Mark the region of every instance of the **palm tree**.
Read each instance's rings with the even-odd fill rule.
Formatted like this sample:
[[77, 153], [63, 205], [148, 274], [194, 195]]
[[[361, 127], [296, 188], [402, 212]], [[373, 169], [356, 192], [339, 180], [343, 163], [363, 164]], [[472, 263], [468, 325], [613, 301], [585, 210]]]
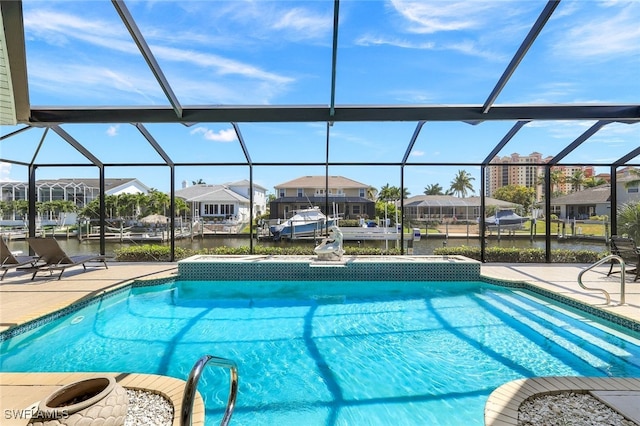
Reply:
[[585, 188], [591, 188], [602, 185], [607, 183], [608, 182], [604, 179], [599, 177], [591, 176], [584, 179], [583, 186]]
[[584, 174], [584, 171], [580, 170], [576, 170], [568, 179], [569, 183], [571, 183], [573, 192], [576, 192], [581, 190], [583, 185], [586, 178]]
[[150, 200], [151, 212], [152, 213], [162, 214], [166, 216], [166, 211], [169, 206], [170, 198], [167, 194], [156, 189], [151, 189], [149, 193]]
[[192, 184], [195, 185], [203, 185], [207, 183], [201, 178], [196, 181], [192, 181]]
[[429, 184], [424, 190], [424, 195], [444, 195], [444, 189], [437, 183], [435, 184]]
[[621, 236], [625, 234], [636, 241], [640, 241], [640, 201], [635, 203], [626, 203], [619, 207], [617, 212], [618, 226], [618, 232]]
[[[565, 176], [562, 170], [557, 169], [551, 170], [550, 175], [551, 187], [551, 191], [554, 196], [560, 194], [559, 189], [559, 185], [565, 182]], [[546, 174], [542, 173], [538, 175], [537, 184], [544, 186], [545, 180], [545, 175]]]
[[562, 170], [556, 169], [551, 171], [550, 177], [551, 181], [551, 185], [554, 193], [558, 193], [559, 191], [559, 185], [565, 182], [566, 181], [566, 177], [563, 172]]
[[179, 216], [183, 213], [186, 213], [185, 214], [190, 211], [190, 208], [186, 201], [182, 198], [176, 197], [175, 200], [175, 212], [177, 216]]
[[457, 197], [465, 198], [468, 192], [468, 191], [475, 192], [471, 181], [476, 180], [470, 173], [464, 170], [458, 170], [458, 172], [454, 179], [451, 183], [450, 189], [454, 195], [459, 196]]
[[376, 188], [372, 187], [368, 187], [366, 191], [366, 195], [369, 200], [375, 200], [378, 192]]
[[388, 183], [382, 187], [378, 193], [378, 200], [385, 201], [389, 201], [393, 200], [393, 187], [391, 187]]

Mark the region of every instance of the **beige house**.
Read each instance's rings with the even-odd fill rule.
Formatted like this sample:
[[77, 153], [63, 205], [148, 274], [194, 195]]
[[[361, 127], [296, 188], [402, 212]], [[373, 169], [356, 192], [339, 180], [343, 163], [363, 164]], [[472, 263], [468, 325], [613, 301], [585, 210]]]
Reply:
[[270, 203], [270, 219], [286, 219], [292, 216], [295, 211], [315, 206], [319, 207], [324, 213], [332, 215], [337, 214], [346, 219], [375, 218], [375, 205], [374, 196], [371, 192], [371, 186], [342, 176], [321, 176], [303, 176], [275, 186], [276, 199]]

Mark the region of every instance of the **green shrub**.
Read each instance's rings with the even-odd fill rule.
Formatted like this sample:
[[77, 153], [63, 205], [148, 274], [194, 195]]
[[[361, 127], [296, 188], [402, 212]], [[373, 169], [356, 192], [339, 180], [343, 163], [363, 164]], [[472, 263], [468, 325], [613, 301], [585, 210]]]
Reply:
[[[142, 245], [128, 247], [115, 250], [115, 261], [130, 262], [170, 261], [170, 247], [161, 245]], [[207, 248], [198, 250], [187, 249], [178, 247], [175, 248], [176, 260], [180, 260], [197, 254], [202, 255], [250, 255], [250, 250], [249, 246], [234, 247], [224, 247]], [[307, 256], [315, 254], [313, 246], [286, 246], [276, 247], [254, 246], [254, 254], [259, 255]], [[372, 247], [344, 247], [345, 254], [350, 255], [400, 255], [400, 249], [392, 248], [388, 250]]]
[[[523, 249], [517, 248], [486, 247], [485, 252], [485, 262], [513, 263], [545, 263], [545, 253], [544, 249], [534, 248]], [[593, 263], [605, 256], [606, 253], [584, 250], [575, 250], [553, 249], [551, 252], [551, 263]], [[480, 247], [470, 247], [463, 246], [459, 247], [446, 247], [434, 249], [434, 255], [459, 255], [471, 258], [477, 260], [481, 259]]]
[[[147, 245], [134, 246], [118, 249], [115, 250], [115, 257], [117, 261], [130, 262], [168, 261], [170, 261], [170, 246], [155, 245], [145, 244]], [[194, 250], [177, 247], [175, 249], [175, 253], [176, 261], [196, 254]]]
[[[545, 263], [545, 250], [536, 248], [523, 249], [515, 248], [487, 247], [485, 251], [485, 261], [499, 263]], [[161, 245], [142, 245], [128, 247], [115, 250], [115, 257], [117, 261], [128, 262], [139, 262], [170, 261], [170, 247]], [[594, 263], [607, 254], [586, 250], [574, 250], [554, 249], [551, 253], [551, 263]], [[197, 250], [175, 247], [175, 257], [177, 261], [196, 254], [207, 255], [250, 255], [250, 250], [248, 246], [240, 247], [219, 247]], [[314, 255], [313, 246], [302, 247], [296, 246], [266, 247], [257, 245], [254, 249], [255, 255], [307, 256]], [[462, 246], [458, 247], [444, 247], [434, 249], [434, 255], [457, 255], [480, 260], [480, 247], [473, 247]], [[401, 255], [400, 248], [392, 248], [386, 249], [371, 247], [344, 247], [345, 255]]]

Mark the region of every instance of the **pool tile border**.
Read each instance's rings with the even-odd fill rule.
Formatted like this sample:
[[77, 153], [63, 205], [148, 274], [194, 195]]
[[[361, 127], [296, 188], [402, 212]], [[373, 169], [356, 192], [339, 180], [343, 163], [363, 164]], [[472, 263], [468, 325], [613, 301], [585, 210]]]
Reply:
[[359, 256], [345, 256], [341, 262], [319, 261], [316, 257], [304, 256], [279, 256], [233, 257], [221, 261], [219, 256], [197, 255], [178, 262], [178, 275], [185, 280], [211, 280], [240, 281], [250, 280], [268, 281], [272, 280], [285, 281], [293, 280], [310, 281], [325, 281], [329, 280], [348, 281], [445, 281], [479, 280], [481, 263], [463, 256], [412, 256], [401, 259], [382, 256], [373, 257]]
[[63, 308], [10, 328], [0, 332], [0, 343], [9, 339], [54, 321], [64, 316], [112, 297], [129, 290], [134, 287], [143, 287], [160, 285], [175, 281], [176, 277], [165, 277], [145, 280], [137, 280], [125, 283], [121, 286], [114, 289], [104, 291], [99, 294], [85, 298]]

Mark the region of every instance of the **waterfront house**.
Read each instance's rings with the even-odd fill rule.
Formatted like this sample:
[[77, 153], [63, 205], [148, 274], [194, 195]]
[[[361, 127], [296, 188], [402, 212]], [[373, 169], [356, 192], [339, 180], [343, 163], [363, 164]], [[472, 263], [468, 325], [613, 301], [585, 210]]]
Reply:
[[[604, 184], [599, 186], [578, 191], [565, 195], [555, 197], [551, 199], [551, 213], [556, 215], [560, 219], [574, 219], [583, 220], [595, 216], [611, 216], [611, 184]], [[616, 186], [617, 205], [621, 205], [631, 202], [640, 202], [640, 176], [629, 172], [630, 168], [625, 168], [617, 173]]]
[[[83, 208], [93, 200], [98, 198], [100, 193], [99, 178], [62, 178], [60, 179], [44, 179], [36, 181], [36, 202], [67, 201], [73, 201], [79, 210]], [[150, 193], [150, 188], [136, 178], [105, 178], [105, 195], [133, 194], [140, 193], [146, 194]], [[27, 200], [28, 190], [28, 183], [16, 181], [1, 181], [0, 186], [1, 201], [8, 202]], [[15, 210], [5, 213], [5, 219], [14, 220], [22, 220], [21, 214]]]
[[[250, 195], [252, 190], [249, 180], [242, 180], [234, 182], [221, 184], [198, 184], [190, 186], [184, 180], [181, 189], [175, 191], [176, 197], [182, 198], [189, 205], [191, 215], [194, 220], [232, 221], [244, 223], [249, 222], [251, 207]], [[266, 212], [266, 188], [254, 183], [253, 188], [253, 218]]]
[[276, 185], [275, 189], [276, 199], [270, 202], [270, 219], [285, 219], [291, 217], [295, 211], [311, 207], [319, 207], [324, 214], [331, 215], [338, 214], [345, 219], [375, 218], [375, 202], [370, 190], [371, 186], [342, 176], [303, 176], [293, 180]]
[[[405, 219], [416, 220], [452, 221], [476, 221], [480, 216], [481, 197], [475, 196], [462, 198], [449, 195], [418, 195], [404, 200]], [[491, 207], [501, 209], [517, 209], [522, 207], [521, 205], [488, 197], [485, 197], [485, 205], [487, 209]]]

